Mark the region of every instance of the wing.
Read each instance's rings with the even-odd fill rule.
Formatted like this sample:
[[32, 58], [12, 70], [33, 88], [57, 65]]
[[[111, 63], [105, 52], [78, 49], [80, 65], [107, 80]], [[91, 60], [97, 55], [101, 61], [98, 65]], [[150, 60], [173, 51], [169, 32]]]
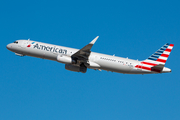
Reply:
[[99, 37], [98, 35], [97, 37], [92, 40], [89, 44], [85, 46], [81, 49], [75, 53], [71, 56], [74, 60], [77, 60], [81, 62], [87, 62], [88, 59], [91, 52], [91, 49], [94, 44]]

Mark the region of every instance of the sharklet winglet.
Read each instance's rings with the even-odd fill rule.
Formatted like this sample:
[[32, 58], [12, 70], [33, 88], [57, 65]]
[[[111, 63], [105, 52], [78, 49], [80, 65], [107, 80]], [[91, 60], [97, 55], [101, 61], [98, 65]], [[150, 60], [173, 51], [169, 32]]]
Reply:
[[94, 44], [99, 37], [98, 35], [97, 37], [92, 40], [89, 44]]

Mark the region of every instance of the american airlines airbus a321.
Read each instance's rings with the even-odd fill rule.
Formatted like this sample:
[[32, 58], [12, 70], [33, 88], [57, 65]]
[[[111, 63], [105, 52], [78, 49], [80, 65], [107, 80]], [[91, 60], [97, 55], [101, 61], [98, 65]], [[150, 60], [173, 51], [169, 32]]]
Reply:
[[13, 43], [11, 43], [7, 45], [7, 49], [13, 52], [15, 52], [16, 55], [21, 56], [30, 56], [35, 57], [52, 60], [65, 64], [65, 69], [72, 71], [86, 73], [87, 69], [88, 68], [98, 70], [103, 70], [121, 73], [128, 74], [143, 74], [162, 73], [166, 73], [171, 72], [171, 69], [170, 69], [164, 66], [167, 60], [174, 45], [172, 44], [166, 44], [148, 58], [145, 60], [141, 61], [135, 60], [103, 54], [92, 52], [91, 53], [91, 49], [94, 43], [95, 43], [99, 36], [96, 37], [96, 38], [92, 40], [89, 44], [85, 46], [81, 49], [77, 49], [66, 47], [55, 45], [29, 40], [18, 40]]

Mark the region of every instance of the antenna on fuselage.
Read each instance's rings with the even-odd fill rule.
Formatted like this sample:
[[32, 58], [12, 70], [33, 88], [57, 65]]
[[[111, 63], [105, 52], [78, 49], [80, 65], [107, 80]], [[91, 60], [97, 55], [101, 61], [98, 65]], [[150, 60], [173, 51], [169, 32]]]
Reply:
[[28, 40], [28, 44], [30, 39], [30, 37]]

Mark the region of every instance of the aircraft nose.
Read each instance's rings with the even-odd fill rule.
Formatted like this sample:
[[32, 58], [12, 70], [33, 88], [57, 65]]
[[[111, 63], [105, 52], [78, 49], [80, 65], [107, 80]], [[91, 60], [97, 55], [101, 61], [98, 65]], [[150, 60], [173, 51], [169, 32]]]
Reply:
[[11, 47], [11, 46], [9, 43], [6, 47], [9, 51]]

